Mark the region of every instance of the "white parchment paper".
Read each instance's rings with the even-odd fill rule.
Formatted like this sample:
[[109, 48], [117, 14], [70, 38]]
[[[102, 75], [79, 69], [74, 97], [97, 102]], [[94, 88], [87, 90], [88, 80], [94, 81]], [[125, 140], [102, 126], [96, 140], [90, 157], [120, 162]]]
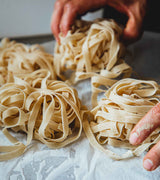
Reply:
[[[82, 135], [78, 141], [64, 148], [56, 150], [50, 149], [43, 144], [37, 141], [33, 141], [29, 148], [22, 156], [15, 159], [4, 162], [0, 162], [0, 180], [107, 180], [151, 180], [156, 180], [160, 179], [160, 168], [159, 168], [152, 172], [148, 172], [142, 168], [142, 161], [145, 153], [140, 157], [133, 158], [128, 160], [119, 161], [115, 161], [107, 157], [106, 155], [90, 146], [90, 144], [83, 132]], [[142, 76], [148, 78], [153, 78], [160, 82], [160, 34], [146, 32], [140, 41], [134, 44], [129, 47], [130, 53], [127, 60], [134, 69], [136, 71]], [[79, 97], [82, 101], [82, 103], [90, 107], [91, 102], [90, 101], [91, 92], [90, 85], [90, 81], [89, 80], [78, 83], [75, 87], [78, 91]], [[53, 47], [55, 42], [42, 44], [48, 52], [53, 53]], [[0, 130], [0, 144], [8, 144], [8, 143]], [[14, 135], [21, 141], [25, 142], [25, 135], [19, 133]], [[121, 153], [126, 150], [121, 149], [111, 148], [116, 152]]]

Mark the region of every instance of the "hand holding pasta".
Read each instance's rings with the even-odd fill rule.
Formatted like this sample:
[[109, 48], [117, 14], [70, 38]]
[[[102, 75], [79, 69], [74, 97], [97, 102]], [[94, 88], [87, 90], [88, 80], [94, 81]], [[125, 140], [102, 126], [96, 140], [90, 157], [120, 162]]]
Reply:
[[[65, 37], [61, 34], [59, 35], [61, 43], [56, 45], [55, 52], [55, 57], [45, 52], [42, 47], [38, 45], [28, 46], [5, 39], [1, 41], [0, 54], [0, 124], [4, 134], [13, 145], [11, 146], [0, 146], [0, 161], [11, 159], [19, 156], [23, 154], [32, 139], [37, 139], [51, 148], [59, 148], [75, 141], [80, 137], [82, 130], [82, 123], [85, 132], [91, 144], [107, 154], [112, 158], [118, 160], [138, 156], [143, 152], [156, 144], [145, 156], [143, 165], [148, 170], [153, 170], [160, 165], [160, 156], [158, 152], [160, 151], [160, 127], [160, 102], [160, 88], [157, 82], [132, 79], [123, 79], [118, 82], [118, 78], [125, 78], [130, 76], [131, 72], [131, 67], [123, 61], [124, 47], [119, 41], [122, 30], [113, 20], [100, 20], [92, 22], [87, 22], [77, 20]], [[58, 76], [63, 78], [63, 74], [66, 69], [71, 69], [76, 71], [74, 75], [76, 81], [84, 79], [91, 78], [92, 88], [92, 102], [95, 107], [91, 111], [90, 121], [88, 121], [86, 114], [86, 109], [81, 104], [76, 91], [65, 83], [61, 81], [56, 80]], [[104, 145], [105, 143], [115, 146], [131, 149], [121, 156], [107, 149], [104, 149], [100, 144]], [[19, 141], [7, 130], [11, 129], [16, 132], [22, 131], [27, 134], [26, 144]], [[97, 94], [106, 91], [99, 86], [111, 87], [105, 94], [105, 98], [103, 98], [97, 103]], [[121, 2], [128, 2], [128, 5], [138, 1], [125, 1], [118, 1], [122, 6]], [[67, 0], [62, 2], [68, 4]], [[116, 0], [110, 2], [117, 2]]]
[[132, 70], [130, 66], [124, 62], [125, 47], [119, 40], [122, 33], [122, 29], [115, 21], [111, 20], [98, 19], [92, 22], [77, 20], [65, 37], [60, 34], [60, 44], [57, 43], [55, 48], [54, 55], [54, 62], [56, 74], [63, 80], [63, 74], [66, 70], [71, 69], [75, 72], [70, 79], [74, 83], [80, 80], [91, 78], [92, 90], [92, 104], [94, 107], [97, 103], [97, 94], [104, 91], [98, 87], [103, 86], [107, 88], [116, 82], [119, 77], [130, 77]]
[[[139, 135], [139, 139], [144, 140], [155, 128], [159, 126], [159, 109], [154, 116], [150, 114], [144, 117], [148, 120], [142, 121], [139, 120], [153, 107], [153, 110], [160, 106], [155, 104], [159, 102], [157, 94], [159, 93], [159, 86], [155, 82], [131, 80], [122, 80], [118, 82], [119, 86], [116, 91], [122, 91], [124, 103], [127, 99], [133, 101], [129, 105], [127, 101], [126, 107], [132, 107], [136, 111], [132, 113], [132, 108], [127, 109], [116, 103], [116, 98], [113, 101], [107, 100], [110, 96], [99, 102], [97, 107], [92, 111], [97, 119], [97, 125], [92, 121], [89, 127], [86, 121], [84, 124], [84, 128], [88, 137], [93, 145], [96, 146], [114, 159], [119, 159], [128, 158], [136, 155], [140, 155], [144, 150], [149, 148], [152, 145], [158, 142], [159, 138], [159, 128], [151, 134], [143, 144], [138, 147], [129, 145], [129, 136], [132, 129], [140, 121], [140, 128], [144, 131]], [[92, 106], [96, 105], [97, 94], [104, 90], [99, 89], [100, 84], [107, 87], [115, 83], [117, 77], [123, 73], [126, 77], [130, 75], [132, 69], [122, 60], [123, 50], [123, 46], [120, 44], [119, 39], [122, 29], [113, 21], [98, 20], [92, 23], [83, 21], [75, 21], [75, 23], [71, 30], [67, 33], [66, 37], [60, 36], [60, 44], [57, 43], [55, 50], [55, 56], [54, 60], [56, 67], [56, 74], [61, 77], [62, 73], [67, 69], [77, 70], [75, 74], [77, 80], [85, 79], [91, 77], [92, 87]], [[97, 143], [92, 135], [90, 135], [94, 132], [99, 143], [109, 142], [107, 143], [114, 146], [120, 146], [132, 149], [122, 156], [117, 155], [109, 150], [105, 150]], [[159, 164], [159, 156], [154, 152], [158, 152], [158, 144], [148, 154], [144, 159], [150, 156], [149, 159], [153, 161], [155, 165], [150, 170], [155, 169]], [[121, 122], [104, 122], [100, 116], [105, 114], [105, 118], [117, 118], [117, 121], [123, 121]], [[109, 92], [113, 95], [114, 94], [110, 92], [115, 90], [113, 86]], [[154, 118], [155, 120], [148, 123], [150, 118]], [[117, 99], [121, 98], [117, 93]], [[124, 126], [123, 124], [124, 118], [126, 121]], [[141, 92], [140, 97], [137, 93], [137, 92]], [[147, 92], [148, 98], [144, 97]], [[149, 169], [145, 165], [144, 161], [144, 168]], [[102, 111], [109, 111], [106, 114]], [[150, 96], [154, 96], [149, 100]], [[131, 84], [126, 86], [126, 83]], [[137, 145], [142, 142], [137, 142]], [[150, 93], [152, 89], [153, 94]], [[110, 93], [106, 93], [107, 96]], [[131, 118], [132, 122], [129, 122]], [[92, 133], [90, 126], [93, 131]]]
[[53, 33], [58, 41], [59, 41], [59, 33], [62, 32], [65, 36], [78, 15], [82, 15], [88, 12], [88, 11], [92, 11], [103, 7], [106, 5], [108, 5], [114, 8], [118, 11], [128, 16], [128, 20], [123, 32], [123, 38], [125, 41], [132, 42], [136, 40], [141, 36], [143, 19], [144, 19], [146, 8], [146, 0], [86, 0], [57, 0], [53, 13], [51, 23], [51, 28]]

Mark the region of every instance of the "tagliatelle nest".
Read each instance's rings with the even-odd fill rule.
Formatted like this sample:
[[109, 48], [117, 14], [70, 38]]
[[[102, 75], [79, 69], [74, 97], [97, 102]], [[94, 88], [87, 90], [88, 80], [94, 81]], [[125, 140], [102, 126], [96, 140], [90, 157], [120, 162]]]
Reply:
[[[78, 139], [80, 137], [82, 129], [82, 123], [83, 113], [81, 104], [76, 91], [64, 83], [65, 82], [48, 80], [44, 78], [41, 83], [41, 88], [33, 88], [26, 82], [20, 79], [16, 78], [15, 83], [10, 83], [3, 85], [0, 89], [0, 113], [1, 117], [0, 122], [0, 126], [3, 127], [3, 132], [8, 139], [15, 145], [11, 146], [0, 146], [0, 161], [10, 159], [19, 156], [24, 153], [25, 150], [30, 143], [32, 139], [37, 139], [51, 148], [59, 148], [71, 143]], [[27, 141], [25, 145], [17, 140], [10, 134], [8, 130], [10, 128], [15, 131], [24, 131], [27, 135]]]
[[[106, 153], [110, 157], [117, 160], [128, 158], [134, 156], [138, 156], [152, 145], [156, 143], [160, 140], [160, 128], [156, 129], [141, 145], [137, 146], [132, 146], [129, 142], [129, 137], [130, 133], [134, 127], [143, 116], [154, 106], [159, 102], [160, 94], [160, 88], [156, 82], [152, 81], [147, 81], [131, 79], [124, 79], [119, 81], [110, 88], [105, 94], [105, 98], [102, 98], [98, 103], [98, 104], [91, 112], [94, 118], [89, 122], [86, 119], [83, 125], [86, 134], [91, 144], [95, 147]], [[106, 149], [101, 145], [107, 144], [118, 147], [123, 147], [131, 150], [124, 154], [120, 156], [107, 149]], [[146, 124], [143, 128], [145, 129], [149, 128]]]
[[[75, 141], [80, 137], [82, 129], [82, 122], [84, 110], [81, 105], [80, 101], [78, 97], [77, 91], [70, 87], [66, 83], [55, 80], [56, 78], [53, 62], [53, 56], [47, 53], [38, 45], [33, 45], [29, 47], [23, 44], [17, 43], [14, 41], [10, 41], [7, 39], [3, 39], [1, 43], [0, 52], [0, 85], [2, 85], [0, 88], [0, 126], [4, 134], [13, 145], [11, 146], [4, 146], [0, 145], [0, 161], [11, 159], [19, 156], [24, 153], [24, 152], [33, 139], [37, 139], [51, 148], [60, 148]], [[16, 132], [21, 131], [27, 133], [27, 139], [26, 144], [19, 141], [7, 130], [11, 129]]]
[[30, 46], [30, 47], [21, 43], [18, 43], [14, 41], [10, 41], [6, 38], [1, 41], [0, 54], [0, 85], [2, 85], [9, 82], [13, 82], [13, 76], [17, 76], [23, 78], [25, 78], [25, 76], [29, 77], [31, 73], [37, 70], [39, 70], [40, 74], [42, 69], [42, 74], [46, 71], [45, 73], [50, 72], [50, 79], [56, 79], [56, 77], [53, 64], [53, 55], [46, 53], [43, 48], [39, 45], [34, 45]]
[[56, 44], [54, 55], [55, 55], [54, 62], [55, 66], [56, 74], [63, 79], [63, 72], [69, 69], [76, 71], [72, 78], [71, 78], [74, 83], [79, 80], [86, 79], [91, 77], [92, 89], [92, 102], [94, 106], [97, 104], [96, 99], [98, 93], [103, 91], [98, 87], [102, 85], [107, 87], [110, 86], [116, 82], [116, 78], [123, 74], [124, 77], [129, 77], [131, 73], [131, 67], [125, 63], [123, 59], [124, 53], [124, 47], [120, 41], [120, 37], [122, 33], [122, 28], [112, 20], [97, 20], [93, 22], [88, 22], [77, 20], [72, 28], [65, 37], [60, 36], [60, 44]]

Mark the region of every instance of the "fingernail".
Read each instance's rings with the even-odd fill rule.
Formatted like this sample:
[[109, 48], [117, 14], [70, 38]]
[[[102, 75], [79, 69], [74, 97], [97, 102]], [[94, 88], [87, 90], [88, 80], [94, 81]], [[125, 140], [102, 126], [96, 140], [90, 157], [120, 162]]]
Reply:
[[143, 167], [147, 170], [151, 170], [153, 166], [153, 162], [149, 159], [146, 159], [143, 163]]
[[138, 136], [137, 133], [134, 133], [130, 136], [129, 140], [131, 144], [136, 144], [137, 140], [138, 140]]

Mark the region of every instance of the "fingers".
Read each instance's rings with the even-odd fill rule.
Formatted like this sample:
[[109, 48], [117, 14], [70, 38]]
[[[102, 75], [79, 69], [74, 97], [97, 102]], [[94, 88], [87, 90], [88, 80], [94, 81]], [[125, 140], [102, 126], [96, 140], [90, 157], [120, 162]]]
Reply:
[[57, 40], [59, 41], [59, 34], [61, 31], [64, 36], [65, 36], [76, 18], [78, 15], [82, 15], [89, 11], [97, 9], [104, 6], [107, 3], [103, 0], [98, 0], [100, 1], [94, 0], [77, 0], [57, 0], [57, 3], [56, 1], [55, 6], [51, 21], [51, 29]]
[[139, 17], [137, 18], [134, 14], [130, 13], [128, 21], [125, 28], [123, 32], [123, 37], [122, 37], [125, 42], [125, 43], [129, 44], [134, 42], [140, 38], [142, 34], [142, 23], [143, 21], [141, 17]]
[[78, 8], [78, 4], [81, 4], [70, 0], [58, 0], [57, 2], [56, 0], [55, 6], [51, 20], [51, 29], [57, 41], [59, 42], [59, 34], [61, 31], [64, 36], [65, 36], [70, 28], [70, 27], [73, 23], [75, 19], [78, 14], [78, 10], [80, 10], [81, 12], [80, 5]]
[[78, 6], [71, 1], [65, 4], [63, 14], [60, 25], [60, 30], [64, 36], [65, 36], [70, 28], [70, 27], [73, 23], [78, 13]]
[[143, 20], [146, 13], [146, 5], [147, 1], [145, 0], [138, 0], [134, 1], [132, 2], [134, 3], [128, 4], [128, 9], [126, 10], [126, 14], [127, 14], [129, 18], [123, 33], [123, 40], [127, 43], [129, 44], [136, 41], [137, 40], [142, 36], [143, 30]]
[[160, 103], [159, 103], [151, 109], [139, 122], [134, 128], [131, 133], [130, 135], [130, 139], [129, 140], [131, 144], [136, 145], [137, 145], [143, 142], [143, 140], [145, 140], [151, 133], [152, 132], [159, 126], [160, 126]]
[[142, 24], [145, 13], [145, 8], [146, 0], [137, 0], [136, 3], [129, 1], [121, 0], [123, 1], [111, 0], [113, 1], [102, 0], [96, 1], [98, 0], [87, 0], [89, 1], [83, 0], [78, 0], [80, 1], [74, 0], [58, 0], [55, 4], [54, 12], [53, 13], [51, 23], [51, 29], [57, 40], [59, 40], [59, 34], [61, 30], [65, 36], [73, 23], [77, 15], [81, 15], [88, 11], [94, 10], [103, 7], [103, 6], [108, 4], [110, 6], [127, 15], [129, 18], [123, 33], [123, 40], [128, 43], [133, 42], [139, 38], [141, 36], [142, 32]]
[[146, 170], [151, 171], [156, 169], [160, 164], [160, 142], [158, 142], [147, 154], [144, 158], [143, 162], [143, 166]]
[[56, 1], [53, 13], [51, 20], [51, 29], [57, 41], [58, 40], [59, 42], [60, 25], [61, 20], [63, 13], [64, 6], [67, 1], [68, 0], [60, 0]]
[[65, 36], [70, 28], [74, 21], [78, 15], [83, 15], [88, 11], [90, 11], [98, 9], [101, 7], [102, 7], [107, 3], [103, 0], [86, 0], [78, 0], [80, 1], [74, 0], [70, 0], [72, 1], [68, 1], [64, 6], [64, 9], [63, 14], [60, 25], [60, 30], [63, 34]]
[[123, 1], [111, 0], [113, 1], [108, 1], [108, 5], [112, 6], [114, 8], [118, 11], [128, 16], [128, 20], [123, 32], [122, 39], [125, 42], [123, 43], [129, 44], [137, 40], [141, 37], [143, 30], [142, 32], [142, 27], [143, 19], [145, 15], [146, 5], [146, 0], [139, 0], [131, 1], [121, 0]]

